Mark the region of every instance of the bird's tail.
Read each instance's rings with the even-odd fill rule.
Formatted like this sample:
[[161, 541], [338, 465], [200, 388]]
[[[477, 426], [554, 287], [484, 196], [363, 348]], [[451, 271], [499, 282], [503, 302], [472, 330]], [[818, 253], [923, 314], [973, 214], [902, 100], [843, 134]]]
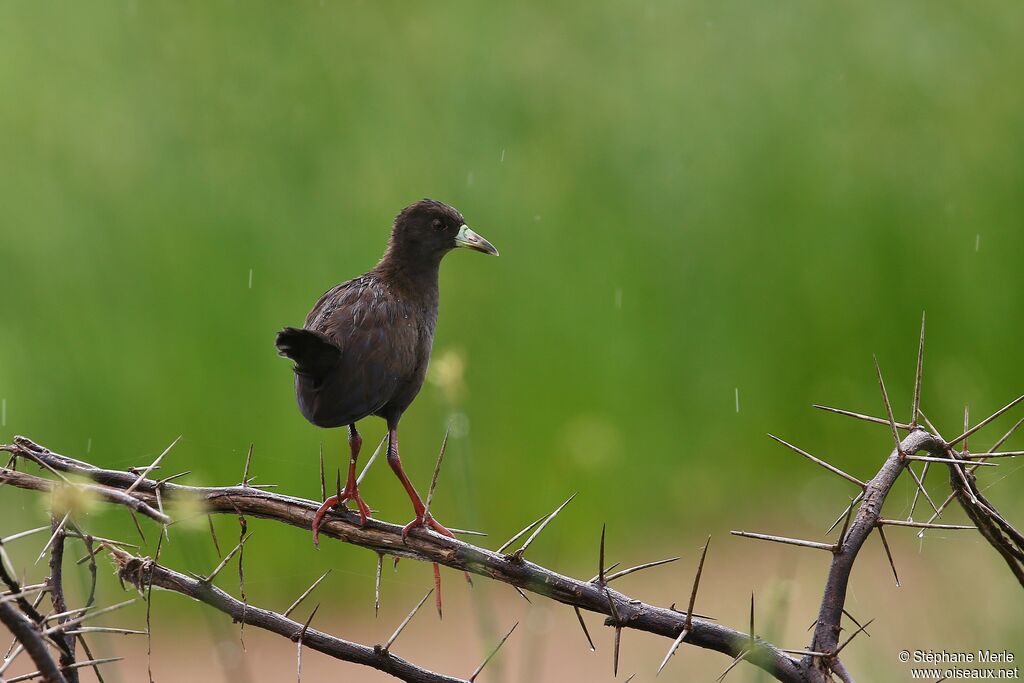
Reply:
[[339, 358], [341, 352], [338, 346], [333, 343], [323, 334], [309, 330], [286, 327], [277, 334], [276, 343], [279, 354], [290, 359], [295, 363], [294, 370], [296, 374], [305, 376], [322, 377], [335, 365]]

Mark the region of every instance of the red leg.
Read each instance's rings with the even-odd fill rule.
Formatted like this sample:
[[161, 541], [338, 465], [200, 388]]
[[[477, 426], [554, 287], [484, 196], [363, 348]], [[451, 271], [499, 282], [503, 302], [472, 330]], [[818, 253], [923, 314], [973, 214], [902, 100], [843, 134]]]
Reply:
[[356, 503], [360, 517], [360, 524], [365, 524], [366, 519], [370, 516], [371, 511], [360, 495], [356, 481], [356, 465], [362, 443], [362, 439], [353, 423], [349, 428], [350, 461], [346, 485], [339, 495], [330, 496], [323, 503], [314, 515], [312, 526], [314, 545], [319, 546], [319, 528], [327, 511], [335, 507], [344, 506], [347, 501], [351, 500]]
[[[454, 534], [434, 519], [430, 513], [426, 510], [421, 498], [404, 471], [399, 455], [396, 429], [392, 428], [389, 432], [389, 442], [387, 459], [390, 466], [403, 485], [412, 503], [416, 517], [402, 529], [402, 536], [404, 541], [412, 529], [423, 526], [427, 526], [442, 535], [454, 538]], [[439, 565], [434, 562], [435, 602], [440, 617], [442, 613], [441, 583]]]
[[425, 508], [422, 500], [404, 471], [398, 452], [397, 437], [396, 429], [391, 429], [389, 435], [389, 443], [387, 459], [389, 464], [404, 487], [412, 503], [416, 517], [402, 529], [403, 541], [412, 529], [422, 526], [428, 526], [435, 531], [443, 535], [454, 538], [454, 534], [434, 519]]

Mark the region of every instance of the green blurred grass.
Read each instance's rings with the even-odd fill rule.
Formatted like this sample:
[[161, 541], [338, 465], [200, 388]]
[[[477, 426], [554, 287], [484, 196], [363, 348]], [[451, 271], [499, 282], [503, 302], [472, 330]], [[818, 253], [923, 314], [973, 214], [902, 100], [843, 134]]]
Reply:
[[[577, 490], [583, 492], [550, 536], [562, 559], [590, 557], [602, 519], [617, 538], [641, 547], [668, 536], [693, 537], [762, 515], [802, 520], [841, 509], [845, 489], [824, 486], [817, 471], [763, 438], [769, 429], [864, 477], [888, 450], [888, 433], [809, 411], [816, 400], [881, 413], [870, 358], [877, 352], [901, 415], [907, 415], [919, 317], [927, 309], [930, 326], [924, 408], [951, 434], [966, 401], [977, 416], [995, 410], [1024, 386], [1019, 357], [1024, 158], [1022, 6], [1013, 2], [919, 2], [895, 4], [801, 2], [546, 4], [8, 2], [0, 6], [0, 253], [4, 254], [0, 394], [6, 401], [5, 439], [15, 432], [106, 466], [145, 465], [180, 433], [185, 437], [166, 465], [204, 483], [239, 481], [246, 447], [255, 443], [254, 473], [291, 494], [317, 496], [317, 448], [341, 454], [344, 436], [306, 425], [294, 406], [290, 372], [271, 344], [277, 328], [299, 322], [321, 291], [368, 268], [380, 254], [393, 213], [423, 195], [450, 201], [503, 252], [500, 260], [456, 253], [445, 262], [437, 353], [456, 352], [466, 361], [466, 391], [454, 405], [430, 384], [402, 423], [404, 457], [415, 482], [425, 488], [448, 416], [462, 412], [470, 432], [455, 440], [434, 508], [445, 522], [506, 537]], [[309, 581], [294, 559], [308, 556], [308, 537], [260, 524], [249, 557], [293, 589]], [[364, 495], [388, 520], [405, 521], [411, 511], [391, 473], [378, 466], [365, 484]], [[182, 532], [172, 558], [200, 567], [213, 556], [207, 541]], [[19, 525], [40, 517], [33, 497], [4, 493], [0, 513]], [[992, 492], [1019, 515], [1018, 473]], [[120, 513], [105, 513], [96, 528], [132, 533]], [[325, 558], [372, 564], [365, 554], [330, 548]], [[363, 428], [370, 444], [384, 429], [372, 420]]]

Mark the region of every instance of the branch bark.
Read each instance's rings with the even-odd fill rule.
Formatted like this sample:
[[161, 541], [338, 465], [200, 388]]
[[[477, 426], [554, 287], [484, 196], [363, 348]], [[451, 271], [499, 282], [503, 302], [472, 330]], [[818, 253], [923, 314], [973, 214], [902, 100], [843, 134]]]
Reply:
[[44, 683], [68, 683], [49, 652], [42, 636], [34, 623], [9, 603], [0, 601], [0, 621], [8, 628], [29, 654], [43, 677]]

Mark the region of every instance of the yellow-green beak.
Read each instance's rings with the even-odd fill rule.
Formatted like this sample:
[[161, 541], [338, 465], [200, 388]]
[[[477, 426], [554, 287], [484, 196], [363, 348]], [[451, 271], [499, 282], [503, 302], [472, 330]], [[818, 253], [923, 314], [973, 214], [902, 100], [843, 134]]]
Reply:
[[489, 241], [476, 233], [466, 225], [462, 225], [455, 239], [456, 246], [470, 249], [484, 253], [497, 256], [499, 252]]

